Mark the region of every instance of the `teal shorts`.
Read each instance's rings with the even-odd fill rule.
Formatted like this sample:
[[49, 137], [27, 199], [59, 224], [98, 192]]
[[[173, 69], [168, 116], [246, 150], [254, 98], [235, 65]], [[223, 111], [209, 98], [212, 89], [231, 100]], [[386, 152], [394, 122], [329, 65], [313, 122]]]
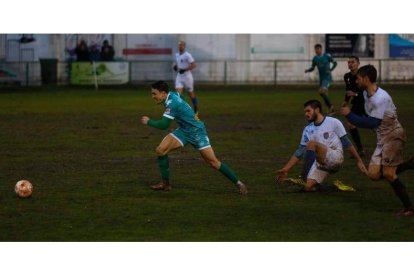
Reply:
[[177, 129], [173, 131], [173, 132], [169, 134], [171, 135], [179, 141], [183, 147], [189, 143], [195, 147], [196, 149], [201, 150], [206, 148], [211, 147], [209, 139], [206, 130], [201, 130], [197, 128], [193, 129], [189, 131], [186, 131], [181, 128], [177, 128]]
[[325, 78], [321, 78], [320, 81], [320, 88], [324, 88], [327, 89], [329, 88], [332, 81], [332, 78], [331, 77], [327, 77]]

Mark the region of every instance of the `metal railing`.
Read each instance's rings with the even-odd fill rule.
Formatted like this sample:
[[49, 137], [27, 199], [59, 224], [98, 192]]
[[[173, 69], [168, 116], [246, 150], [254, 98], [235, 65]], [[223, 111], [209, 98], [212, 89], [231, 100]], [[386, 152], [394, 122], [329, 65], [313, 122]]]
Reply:
[[[193, 72], [195, 83], [206, 84], [271, 84], [275, 85], [280, 84], [305, 84], [317, 83], [319, 79], [317, 69], [311, 73], [305, 74], [304, 70], [310, 67], [311, 60], [211, 60], [207, 61], [196, 61], [197, 67]], [[173, 62], [169, 61], [129, 61], [129, 79], [131, 84], [138, 84], [145, 83], [156, 80], [174, 81], [176, 74], [172, 69]], [[378, 69], [379, 81], [384, 82], [414, 82], [414, 60], [392, 59], [361, 59], [361, 65], [370, 64], [374, 65]], [[12, 73], [8, 76], [0, 75], [0, 84], [9, 83], [19, 83], [22, 85], [42, 85], [40, 62], [0, 62], [0, 70]], [[69, 62], [58, 62], [57, 73], [57, 85], [64, 85], [69, 84]], [[344, 73], [348, 72], [346, 59], [337, 59], [338, 63], [337, 67], [333, 72], [333, 82], [342, 82]]]

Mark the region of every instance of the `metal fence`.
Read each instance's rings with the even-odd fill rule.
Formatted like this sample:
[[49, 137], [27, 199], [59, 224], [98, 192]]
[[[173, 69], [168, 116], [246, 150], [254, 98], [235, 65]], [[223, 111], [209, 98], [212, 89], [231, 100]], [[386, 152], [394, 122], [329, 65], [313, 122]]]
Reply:
[[[275, 84], [295, 84], [318, 83], [318, 78], [317, 68], [313, 73], [305, 74], [304, 70], [310, 67], [311, 61], [306, 60], [211, 60], [209, 61], [197, 61], [197, 67], [193, 72], [195, 82], [202, 84]], [[18, 84], [26, 86], [31, 85], [35, 86], [42, 84], [41, 73], [41, 67], [39, 62], [0, 62], [0, 72], [7, 72], [4, 74], [0, 74], [0, 84]], [[145, 83], [156, 80], [175, 81], [175, 73], [172, 69], [173, 62], [168, 61], [130, 61], [129, 78], [131, 84], [138, 84]], [[380, 82], [414, 82], [414, 60], [384, 59], [361, 59], [361, 65], [372, 64], [377, 68]], [[69, 63], [65, 62], [58, 62], [57, 69], [57, 85], [66, 85], [70, 83]], [[338, 59], [338, 66], [333, 72], [333, 78], [334, 82], [342, 82], [344, 73], [348, 72], [346, 59]]]

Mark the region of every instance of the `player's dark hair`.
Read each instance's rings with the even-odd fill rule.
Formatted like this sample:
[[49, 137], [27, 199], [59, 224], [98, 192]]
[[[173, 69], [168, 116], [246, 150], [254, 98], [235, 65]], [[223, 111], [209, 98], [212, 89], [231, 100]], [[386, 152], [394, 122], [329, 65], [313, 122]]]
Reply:
[[161, 92], [163, 91], [168, 93], [169, 92], [169, 88], [168, 84], [164, 81], [160, 81], [162, 80], [158, 81], [152, 84], [151, 87], [153, 89], [155, 89]]
[[304, 106], [305, 108], [309, 106], [313, 109], [319, 108], [319, 109], [322, 114], [322, 106], [320, 102], [321, 101], [315, 100], [317, 99], [313, 99], [311, 100], [310, 100], [304, 103]]
[[349, 59], [354, 59], [359, 63], [360, 62], [359, 57], [355, 56], [356, 55], [352, 55], [347, 58]]
[[314, 48], [322, 48], [322, 45], [320, 44], [315, 44]]
[[376, 68], [372, 65], [368, 64], [370, 65], [367, 65], [360, 67], [357, 73], [357, 75], [359, 75], [362, 77], [368, 76], [369, 79], [371, 83], [375, 83], [377, 79], [377, 72]]

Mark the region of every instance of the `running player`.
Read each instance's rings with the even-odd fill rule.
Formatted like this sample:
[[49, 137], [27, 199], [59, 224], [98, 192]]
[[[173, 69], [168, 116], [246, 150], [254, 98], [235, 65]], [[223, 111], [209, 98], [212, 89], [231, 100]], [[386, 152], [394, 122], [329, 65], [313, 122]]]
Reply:
[[177, 73], [175, 85], [176, 92], [182, 93], [184, 89], [187, 91], [191, 99], [196, 116], [198, 119], [198, 103], [197, 98], [194, 92], [194, 85], [193, 76], [191, 70], [197, 67], [194, 59], [190, 53], [185, 50], [187, 44], [183, 41], [179, 41], [178, 46], [179, 52], [177, 52], [175, 56], [176, 62], [173, 68]]
[[[328, 90], [332, 80], [332, 76], [331, 72], [336, 68], [337, 62], [332, 58], [330, 54], [326, 53], [322, 53], [322, 44], [316, 44], [314, 48], [316, 54], [313, 59], [311, 67], [305, 71], [305, 73], [312, 72], [317, 66], [319, 73], [319, 80], [320, 86], [319, 91], [320, 95], [323, 99], [328, 108], [329, 108], [328, 115], [333, 115], [335, 111], [334, 112], [334, 107], [330, 100], [328, 94]], [[333, 64], [331, 68], [331, 63]]]
[[218, 170], [226, 177], [235, 184], [241, 194], [247, 194], [247, 188], [239, 179], [229, 166], [217, 159], [209, 140], [205, 126], [203, 122], [195, 119], [195, 113], [187, 103], [181, 98], [179, 93], [170, 91], [167, 83], [163, 81], [159, 81], [152, 84], [151, 95], [157, 104], [164, 104], [165, 110], [162, 119], [158, 121], [151, 120], [148, 116], [143, 116], [141, 119], [142, 124], [151, 126], [160, 129], [168, 129], [173, 119], [178, 123], [179, 127], [163, 139], [156, 150], [162, 180], [159, 184], [151, 186], [152, 190], [171, 191], [169, 172], [169, 164], [168, 153], [179, 148], [184, 146], [189, 143], [199, 151], [204, 160], [214, 168]]
[[302, 138], [298, 149], [293, 155], [283, 168], [277, 171], [277, 181], [281, 182], [288, 176], [288, 172], [300, 161], [301, 157], [305, 154], [305, 164], [302, 178], [307, 181], [304, 187], [304, 191], [317, 191], [324, 180], [332, 173], [338, 171], [341, 167], [344, 160], [343, 153], [343, 149], [348, 149], [351, 154], [356, 160], [358, 167], [363, 173], [367, 172], [366, 168], [354, 147], [348, 138], [344, 127], [338, 119], [331, 117], [322, 115], [322, 110], [321, 103], [317, 100], [309, 100], [304, 105], [304, 114], [309, 123], [303, 130]]
[[[364, 101], [363, 90], [357, 85], [356, 80], [356, 76], [359, 68], [360, 62], [358, 56], [350, 56], [348, 59], [348, 67], [351, 71], [344, 75], [344, 80], [346, 88], [345, 98], [345, 102], [348, 104], [352, 97], [351, 105], [352, 103], [351, 111], [359, 116], [366, 116], [364, 105]], [[363, 147], [358, 129], [353, 125], [347, 121], [348, 128], [352, 138], [356, 146], [358, 153], [362, 158], [365, 154]]]
[[398, 120], [396, 108], [389, 94], [376, 84], [377, 76], [377, 71], [375, 67], [371, 65], [365, 65], [360, 68], [357, 73], [357, 83], [364, 90], [365, 110], [368, 116], [367, 117], [359, 116], [350, 110], [346, 104], [342, 106], [340, 112], [349, 122], [358, 127], [376, 129], [377, 141], [376, 148], [371, 158], [368, 170], [368, 176], [373, 180], [378, 180], [385, 178], [390, 184], [395, 193], [402, 203], [404, 208], [397, 214], [405, 216], [410, 216], [414, 215], [414, 210], [405, 186], [398, 177], [397, 170], [400, 165], [407, 165], [407, 162], [403, 162], [402, 150], [406, 139], [405, 131]]

